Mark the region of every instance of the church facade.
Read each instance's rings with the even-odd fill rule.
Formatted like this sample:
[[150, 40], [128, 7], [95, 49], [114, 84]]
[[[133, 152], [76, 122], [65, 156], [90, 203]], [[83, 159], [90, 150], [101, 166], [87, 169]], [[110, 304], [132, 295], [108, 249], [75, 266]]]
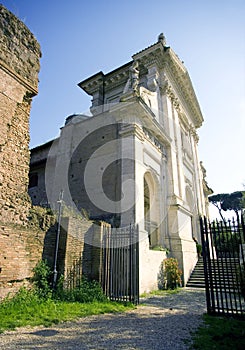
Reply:
[[177, 258], [183, 273], [183, 281], [185, 285], [198, 259], [195, 240], [200, 240], [199, 215], [208, 216], [207, 196], [210, 192], [205, 179], [205, 170], [199, 160], [197, 131], [203, 123], [203, 117], [187, 70], [173, 50], [166, 45], [165, 37], [161, 33], [156, 43], [132, 56], [132, 61], [106, 74], [100, 72], [79, 83], [79, 87], [93, 99], [89, 115], [73, 115], [67, 118], [58, 138], [31, 150], [31, 161], [29, 191], [33, 204], [55, 207], [60, 194], [65, 205], [77, 213], [85, 212], [90, 220], [99, 220], [108, 222], [112, 227], [120, 229], [132, 225], [138, 225], [139, 231], [140, 267], [140, 291], [152, 289], [157, 277], [162, 259], [167, 255]]

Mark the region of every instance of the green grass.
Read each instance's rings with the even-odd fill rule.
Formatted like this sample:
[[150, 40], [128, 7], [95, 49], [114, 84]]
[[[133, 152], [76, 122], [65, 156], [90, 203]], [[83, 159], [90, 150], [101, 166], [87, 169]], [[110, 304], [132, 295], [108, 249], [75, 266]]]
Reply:
[[245, 349], [245, 321], [239, 319], [227, 318], [214, 316], [204, 315], [204, 319], [205, 323], [204, 326], [200, 327], [193, 337], [193, 345], [192, 349], [201, 350], [234, 350], [241, 350]]
[[154, 290], [148, 293], [143, 293], [139, 296], [142, 298], [144, 298], [149, 297], [153, 295], [158, 296], [170, 295], [179, 293], [181, 290], [181, 288], [177, 288], [175, 289], [159, 290]]
[[59, 301], [50, 299], [46, 300], [41, 299], [34, 293], [23, 290], [13, 298], [7, 299], [0, 304], [0, 333], [6, 330], [12, 330], [17, 327], [28, 326], [36, 326], [41, 325], [48, 326], [62, 322], [90, 315], [94, 315], [108, 313], [123, 312], [134, 307], [132, 304], [126, 303], [119, 303], [106, 301], [102, 302], [95, 301], [90, 303], [86, 303]]

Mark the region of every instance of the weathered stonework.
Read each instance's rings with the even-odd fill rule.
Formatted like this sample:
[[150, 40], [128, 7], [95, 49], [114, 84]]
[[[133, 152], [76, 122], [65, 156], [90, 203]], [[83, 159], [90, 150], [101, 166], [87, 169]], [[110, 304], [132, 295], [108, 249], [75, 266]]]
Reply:
[[1, 117], [0, 138], [0, 221], [3, 223], [25, 223], [27, 214], [30, 207], [30, 200], [27, 194], [29, 165], [29, 117], [32, 97], [37, 94], [38, 78], [38, 73], [40, 68], [39, 59], [41, 55], [40, 47], [34, 36], [22, 22], [0, 4], [0, 113]]
[[45, 233], [44, 231], [36, 229], [31, 230], [24, 228], [16, 227], [13, 225], [1, 225], [0, 228], [0, 300], [5, 297], [10, 293], [15, 293], [22, 286], [28, 286], [30, 277], [32, 276], [32, 271], [38, 261], [42, 258]]
[[29, 117], [32, 97], [37, 94], [38, 74], [40, 68], [39, 61], [41, 54], [39, 45], [34, 36], [24, 24], [0, 4], [0, 133], [0, 298], [16, 291], [23, 285], [27, 285], [32, 274], [32, 269], [42, 257], [45, 231], [37, 227], [28, 228], [28, 222], [27, 218], [31, 204], [28, 193], [29, 153]]

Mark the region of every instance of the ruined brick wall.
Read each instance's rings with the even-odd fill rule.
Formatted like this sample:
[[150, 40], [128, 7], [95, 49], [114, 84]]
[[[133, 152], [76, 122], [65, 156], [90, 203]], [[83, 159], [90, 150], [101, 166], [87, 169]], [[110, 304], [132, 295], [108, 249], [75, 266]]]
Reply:
[[37, 94], [38, 74], [40, 68], [39, 61], [41, 55], [40, 51], [40, 47], [34, 36], [23, 23], [1, 5], [0, 6], [0, 114], [1, 118], [0, 123], [0, 221], [3, 223], [24, 223], [30, 206], [30, 202], [27, 193], [29, 165], [29, 117], [32, 97]]
[[33, 268], [42, 257], [45, 232], [36, 228], [30, 229], [25, 228], [30, 207], [30, 200], [27, 193], [28, 185], [29, 159], [29, 117], [32, 97], [36, 95], [37, 91], [40, 53], [40, 47], [33, 35], [23, 23], [0, 4], [0, 299], [10, 293], [18, 290], [20, 286], [27, 284]]
[[8, 295], [8, 293], [14, 293], [22, 286], [28, 286], [30, 277], [32, 276], [32, 271], [38, 261], [42, 258], [43, 250], [43, 245], [45, 236], [45, 232], [37, 229], [31, 230], [25, 228], [15, 227], [12, 225], [1, 225], [0, 230], [0, 300]]
[[80, 259], [83, 276], [84, 275], [90, 279], [100, 280], [101, 260], [101, 251], [100, 247], [102, 238], [103, 228], [104, 223], [99, 222], [95, 224], [91, 221], [84, 219], [78, 219], [74, 217], [64, 217], [62, 221], [62, 228], [61, 232], [58, 256], [58, 266], [59, 272], [63, 273], [65, 277]]

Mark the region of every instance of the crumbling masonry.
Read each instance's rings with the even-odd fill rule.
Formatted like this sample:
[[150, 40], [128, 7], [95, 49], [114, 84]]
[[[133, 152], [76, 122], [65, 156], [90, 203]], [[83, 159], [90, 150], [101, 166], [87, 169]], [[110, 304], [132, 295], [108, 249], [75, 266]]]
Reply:
[[29, 161], [29, 119], [32, 97], [37, 94], [38, 84], [38, 74], [40, 67], [39, 61], [41, 53], [39, 44], [33, 35], [23, 23], [0, 4], [0, 125], [0, 298], [9, 292], [19, 288], [30, 274], [33, 267], [42, 255], [42, 237], [36, 238], [34, 233], [25, 228], [27, 221], [27, 215], [31, 206], [31, 202], [27, 193], [28, 183]]

